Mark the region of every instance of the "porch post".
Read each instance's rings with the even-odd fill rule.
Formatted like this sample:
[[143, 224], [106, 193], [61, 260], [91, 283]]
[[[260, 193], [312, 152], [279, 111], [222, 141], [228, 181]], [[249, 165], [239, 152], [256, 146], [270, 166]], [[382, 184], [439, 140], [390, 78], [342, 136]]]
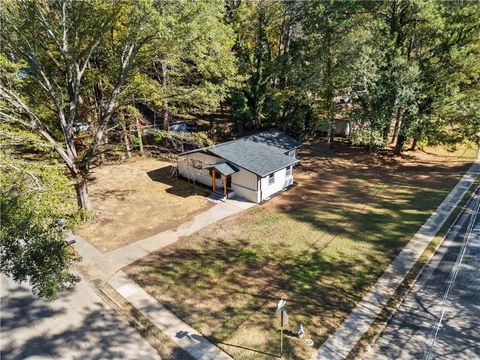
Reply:
[[215, 193], [216, 189], [216, 177], [215, 170], [213, 167], [212, 172], [212, 189]]
[[227, 176], [224, 176], [224, 193], [226, 200], [228, 196], [227, 191]]

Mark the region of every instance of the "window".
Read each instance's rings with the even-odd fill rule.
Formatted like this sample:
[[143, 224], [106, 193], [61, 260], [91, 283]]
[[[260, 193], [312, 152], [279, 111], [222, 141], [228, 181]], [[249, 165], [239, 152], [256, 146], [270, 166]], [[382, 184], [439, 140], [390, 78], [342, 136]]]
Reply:
[[275, 183], [275, 179], [274, 174], [270, 174], [268, 177], [268, 184], [271, 185]]
[[290, 166], [286, 168], [286, 177], [287, 177], [291, 176], [292, 172], [292, 166]]
[[203, 162], [201, 160], [191, 159], [190, 160], [191, 164], [193, 168], [199, 169], [203, 169]]

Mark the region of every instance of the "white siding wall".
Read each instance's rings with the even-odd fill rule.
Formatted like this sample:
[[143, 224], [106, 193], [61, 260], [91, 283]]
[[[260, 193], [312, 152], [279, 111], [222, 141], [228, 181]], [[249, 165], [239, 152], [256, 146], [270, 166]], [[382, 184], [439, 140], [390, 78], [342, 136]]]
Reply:
[[259, 192], [257, 189], [257, 176], [254, 174], [242, 168], [240, 168], [238, 172], [232, 175], [232, 189], [236, 195], [243, 197], [248, 200], [257, 203], [261, 201], [259, 197]]
[[232, 185], [237, 184], [252, 190], [256, 191], [257, 189], [257, 176], [249, 171], [246, 170], [242, 168], [240, 168], [238, 172], [234, 173], [232, 176]]
[[[286, 177], [286, 167], [274, 173], [275, 178], [275, 182], [269, 186], [269, 181], [268, 176], [261, 178], [261, 191], [262, 201], [266, 200], [270, 196], [280, 191], [285, 188], [287, 178]], [[290, 177], [293, 181], [293, 169]]]
[[[212, 186], [212, 178], [210, 174], [208, 169], [201, 169], [194, 167], [191, 160], [196, 161], [200, 161], [203, 167], [212, 164], [213, 164], [225, 161], [220, 158], [216, 157], [200, 152], [195, 153], [187, 154], [180, 157], [177, 163], [178, 169], [178, 173], [182, 176], [187, 178], [198, 182], [208, 186]], [[217, 188], [223, 188], [223, 179], [217, 179], [216, 184]]]
[[260, 193], [259, 191], [255, 191], [242, 187], [238, 185], [232, 184], [232, 189], [235, 194], [246, 199], [246, 200], [257, 203], [261, 202], [260, 197]]

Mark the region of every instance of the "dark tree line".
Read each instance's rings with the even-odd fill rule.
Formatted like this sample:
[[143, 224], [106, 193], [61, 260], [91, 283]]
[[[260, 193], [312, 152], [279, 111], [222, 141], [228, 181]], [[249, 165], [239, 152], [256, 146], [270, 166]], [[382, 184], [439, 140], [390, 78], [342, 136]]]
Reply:
[[[230, 96], [235, 120], [241, 130], [245, 126], [258, 127], [265, 124], [278, 126], [299, 137], [310, 136], [321, 130], [327, 133], [328, 140], [332, 142], [336, 120], [345, 119], [351, 123], [350, 141], [374, 148], [385, 147], [391, 143], [395, 144], [395, 150], [398, 154], [408, 145], [414, 149], [419, 143], [440, 144], [455, 144], [466, 140], [479, 143], [479, 110], [480, 6], [478, 2], [372, 1], [352, 2], [330, 1], [286, 2], [268, 1], [254, 2], [229, 2], [227, 21], [232, 24], [236, 34], [235, 51], [239, 72], [246, 79]], [[348, 106], [339, 106], [341, 99], [347, 99]]]

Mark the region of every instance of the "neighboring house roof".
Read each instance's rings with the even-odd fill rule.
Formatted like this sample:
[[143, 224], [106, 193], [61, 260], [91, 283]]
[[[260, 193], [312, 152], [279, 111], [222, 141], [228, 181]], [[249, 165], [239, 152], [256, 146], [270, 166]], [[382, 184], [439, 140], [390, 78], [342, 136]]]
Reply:
[[259, 176], [263, 177], [281, 169], [285, 168], [298, 162], [297, 158], [284, 155], [285, 152], [300, 147], [301, 143], [277, 130], [269, 130], [235, 140], [188, 152], [184, 154], [200, 151], [203, 151], [222, 158], [231, 163], [247, 170]]
[[226, 163], [217, 163], [205, 167], [206, 169], [210, 169], [212, 168], [214, 169], [223, 175], [226, 176], [232, 175], [232, 174], [237, 172], [240, 171], [230, 164]]

